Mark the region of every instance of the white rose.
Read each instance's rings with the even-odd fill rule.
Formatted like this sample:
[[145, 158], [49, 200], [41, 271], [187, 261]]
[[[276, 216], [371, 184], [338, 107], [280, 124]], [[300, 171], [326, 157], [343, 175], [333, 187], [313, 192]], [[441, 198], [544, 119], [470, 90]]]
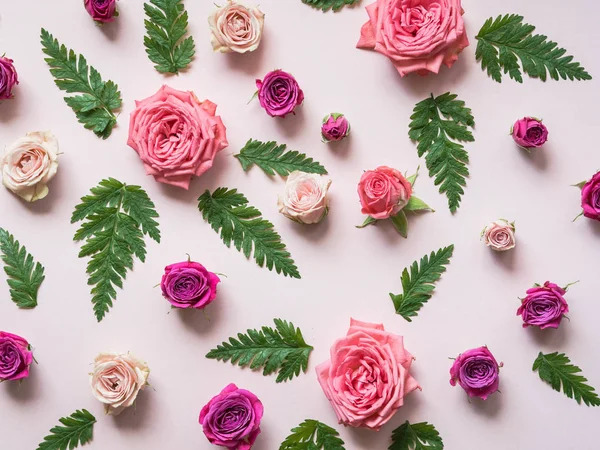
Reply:
[[150, 371], [147, 365], [129, 354], [121, 354], [106, 352], [98, 355], [95, 359], [90, 381], [91, 386], [94, 396], [101, 402], [105, 404], [105, 412], [110, 415], [118, 415], [123, 409], [132, 405], [135, 401], [139, 392], [147, 385], [147, 381]]
[[214, 51], [227, 52], [235, 52], [240, 53], [251, 52], [257, 49], [261, 41], [264, 24], [264, 13], [259, 10], [258, 7], [248, 7], [241, 4], [234, 0], [229, 0], [227, 4], [222, 7], [218, 7], [208, 19], [211, 32], [211, 41]]
[[56, 138], [49, 130], [45, 132], [31, 132], [17, 140], [6, 148], [5, 154], [0, 159], [0, 164], [2, 168], [2, 179], [4, 186], [27, 201], [32, 202], [46, 197], [49, 191], [47, 184], [56, 174], [58, 166], [58, 142]]
[[305, 224], [312, 224], [320, 222], [327, 214], [329, 205], [329, 200], [327, 196], [331, 181], [330, 179], [321, 175], [307, 173], [295, 171], [288, 176], [283, 195], [278, 198], [278, 208], [280, 213], [297, 222]]
[[514, 223], [510, 223], [505, 220], [498, 220], [486, 226], [482, 233], [482, 237], [486, 245], [496, 251], [505, 251], [514, 248], [516, 244]]

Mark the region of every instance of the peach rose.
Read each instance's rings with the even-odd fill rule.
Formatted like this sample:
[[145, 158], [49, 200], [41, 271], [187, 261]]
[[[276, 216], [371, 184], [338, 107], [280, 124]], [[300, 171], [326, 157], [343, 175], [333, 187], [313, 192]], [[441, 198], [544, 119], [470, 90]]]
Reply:
[[314, 224], [319, 222], [328, 214], [329, 200], [327, 194], [332, 181], [325, 176], [295, 171], [288, 176], [283, 196], [279, 196], [278, 205], [279, 212], [290, 219], [303, 224]]
[[118, 415], [124, 409], [132, 405], [135, 401], [139, 392], [147, 385], [147, 381], [150, 371], [147, 365], [129, 354], [122, 354], [107, 352], [98, 355], [95, 359], [90, 381], [93, 394], [100, 402], [105, 403], [105, 412], [110, 415]]
[[516, 243], [514, 222], [512, 223], [502, 219], [491, 223], [486, 226], [482, 233], [482, 238], [487, 246], [496, 251], [506, 251], [515, 247]]
[[4, 186], [27, 201], [32, 202], [46, 197], [49, 191], [47, 184], [56, 174], [58, 166], [58, 142], [56, 138], [49, 130], [45, 132], [31, 132], [9, 145], [0, 161]]
[[229, 0], [226, 5], [217, 8], [208, 19], [211, 32], [211, 42], [214, 51], [243, 53], [255, 51], [259, 46], [262, 36], [265, 14], [257, 7], [248, 7], [234, 0]]
[[389, 421], [399, 408], [403, 405], [405, 396], [420, 387], [417, 382], [409, 373], [414, 357], [404, 348], [403, 337], [384, 331], [383, 325], [366, 323], [351, 319], [350, 329], [345, 337], [336, 341], [330, 350], [331, 360], [316, 367], [318, 380], [325, 394], [335, 411], [340, 423], [355, 427], [363, 427], [376, 430]]
[[128, 140], [127, 144], [138, 153], [148, 175], [153, 175], [156, 181], [188, 189], [193, 176], [199, 176], [211, 168], [216, 154], [228, 146], [225, 127], [220, 117], [215, 115], [217, 105], [207, 100], [200, 102], [193, 92], [180, 91], [163, 85], [156, 94], [136, 103], [136, 107], [131, 114]]
[[395, 215], [407, 205], [412, 193], [412, 187], [410, 183], [398, 170], [385, 166], [380, 166], [374, 170], [366, 171], [363, 174], [358, 185], [358, 192], [362, 208], [361, 212], [375, 219], [386, 219]]
[[458, 58], [458, 54], [469, 45], [462, 14], [461, 0], [377, 0], [366, 8], [370, 20], [361, 28], [361, 37], [357, 45], [358, 48], [374, 50], [390, 58], [401, 76], [414, 72], [424, 75], [430, 72], [437, 73], [443, 64], [450, 68]]

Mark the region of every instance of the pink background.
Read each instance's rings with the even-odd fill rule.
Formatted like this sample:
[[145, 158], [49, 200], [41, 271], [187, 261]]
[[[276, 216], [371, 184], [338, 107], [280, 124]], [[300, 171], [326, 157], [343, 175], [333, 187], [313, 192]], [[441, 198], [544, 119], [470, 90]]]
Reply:
[[[211, 449], [197, 421], [201, 407], [230, 381], [251, 390], [262, 399], [266, 412], [255, 450], [273, 450], [303, 419], [314, 418], [335, 426], [336, 419], [316, 380], [313, 367], [328, 358], [330, 344], [347, 331], [350, 318], [384, 323], [388, 330], [404, 335], [407, 348], [415, 355], [414, 374], [424, 391], [413, 393], [392, 421], [379, 432], [338, 428], [348, 450], [387, 449], [392, 430], [407, 419], [434, 423], [449, 450], [476, 450], [593, 448], [600, 410], [581, 406], [542, 383], [530, 368], [538, 352], [565, 351], [595, 387], [600, 388], [598, 273], [600, 226], [586, 219], [570, 222], [580, 211], [578, 190], [568, 186], [590, 177], [600, 166], [597, 143], [600, 66], [595, 50], [600, 39], [597, 1], [464, 0], [465, 18], [471, 43], [452, 70], [444, 68], [439, 76], [400, 78], [386, 57], [354, 48], [367, 15], [362, 7], [325, 15], [295, 0], [260, 0], [267, 24], [261, 49], [250, 55], [212, 54], [206, 20], [214, 6], [212, 0], [186, 0], [197, 54], [187, 73], [167, 78], [155, 72], [143, 49], [143, 1], [122, 0], [118, 21], [102, 28], [94, 25], [79, 1], [0, 0], [0, 52], [14, 59], [21, 79], [15, 98], [0, 105], [0, 147], [29, 131], [51, 129], [58, 137], [62, 152], [59, 170], [47, 198], [29, 206], [4, 188], [0, 188], [0, 225], [11, 231], [46, 268], [46, 279], [39, 292], [39, 306], [31, 311], [19, 311], [10, 300], [3, 272], [0, 276], [0, 328], [29, 338], [39, 362], [26, 382], [0, 384], [0, 449], [33, 450], [59, 418], [84, 407], [98, 417], [91, 449]], [[148, 240], [148, 262], [136, 263], [106, 320], [98, 324], [94, 318], [85, 271], [87, 260], [78, 258], [79, 245], [71, 241], [77, 226], [68, 223], [75, 204], [101, 179], [109, 176], [143, 186], [157, 206], [163, 239], [160, 245]], [[218, 155], [213, 170], [193, 182], [188, 192], [155, 183], [126, 143], [129, 115], [135, 101], [153, 94], [163, 82], [214, 101], [228, 129], [230, 147]], [[475, 36], [487, 17], [509, 12], [520, 13], [579, 60], [596, 79], [588, 82], [491, 81], [475, 63]], [[451, 90], [474, 110], [476, 142], [468, 145], [471, 174], [461, 208], [453, 217], [406, 134], [413, 105], [433, 92], [437, 95]], [[277, 214], [276, 199], [285, 182], [254, 169], [245, 174], [233, 156], [249, 138], [275, 140], [313, 156], [327, 167], [333, 180], [330, 217], [318, 226], [302, 227]], [[260, 268], [234, 250], [228, 250], [201, 217], [195, 200], [205, 190], [219, 186], [237, 187], [275, 224], [301, 270], [302, 280], [292, 280]], [[119, 83], [124, 103], [118, 126], [105, 142], [78, 124], [48, 72], [37, 36], [42, 26], [86, 58], [106, 78]], [[314, 347], [308, 373], [286, 384], [275, 385], [275, 379], [203, 358], [209, 349], [239, 331], [271, 324], [274, 316], [293, 321]], [[354, 226], [362, 221], [355, 188], [362, 171], [383, 163], [411, 173], [422, 165], [415, 192], [438, 212], [410, 218], [409, 239], [404, 241], [388, 223], [358, 231]], [[141, 393], [137, 405], [118, 417], [108, 417], [89, 391], [88, 376], [94, 356], [102, 350], [130, 351], [150, 364], [152, 387]], [[157, 287], [164, 265], [186, 259], [186, 252], [215, 272], [226, 273], [216, 301], [204, 313], [172, 311]], [[388, 292], [401, 293], [401, 270], [426, 253], [453, 243], [456, 252], [432, 299], [411, 324], [395, 314]], [[448, 384], [449, 359], [463, 350], [486, 344], [502, 362], [501, 392], [486, 402], [469, 402], [463, 391]], [[523, 330], [515, 312], [527, 287], [548, 279], [560, 284], [582, 280], [569, 291], [570, 318], [556, 331]], [[256, 102], [246, 105], [255, 90], [254, 80], [277, 67], [295, 74], [307, 98], [297, 115], [281, 121], [269, 118]], [[511, 123], [525, 115], [541, 116], [551, 131], [548, 146], [529, 155], [515, 147], [508, 133]], [[516, 221], [518, 244], [514, 252], [494, 255], [478, 240], [485, 223], [500, 217]], [[346, 113], [353, 125], [353, 137], [336, 146], [320, 143], [319, 120], [332, 110]]]

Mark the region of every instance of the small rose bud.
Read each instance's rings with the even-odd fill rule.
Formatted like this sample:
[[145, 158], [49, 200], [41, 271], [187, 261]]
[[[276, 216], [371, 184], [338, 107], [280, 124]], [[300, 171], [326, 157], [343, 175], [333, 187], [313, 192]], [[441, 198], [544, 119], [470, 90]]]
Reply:
[[334, 141], [340, 141], [349, 135], [351, 128], [349, 122], [343, 114], [337, 113], [331, 113], [323, 119], [321, 131], [323, 142], [328, 143]]
[[548, 130], [541, 120], [533, 117], [525, 117], [517, 121], [516, 121], [512, 128], [511, 133], [514, 140], [519, 146], [527, 150], [540, 147], [548, 140]]
[[114, 21], [118, 14], [116, 0], [84, 0], [84, 6], [86, 10], [93, 20], [100, 24]]
[[514, 223], [510, 223], [507, 221], [502, 219], [491, 223], [486, 226], [481, 235], [484, 242], [487, 246], [496, 251], [506, 251], [514, 248], [516, 244]]

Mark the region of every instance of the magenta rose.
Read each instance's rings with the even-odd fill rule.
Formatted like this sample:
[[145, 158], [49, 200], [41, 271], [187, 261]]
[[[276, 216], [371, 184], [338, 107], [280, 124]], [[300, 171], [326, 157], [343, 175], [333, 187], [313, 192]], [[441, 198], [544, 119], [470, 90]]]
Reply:
[[521, 147], [527, 149], [540, 147], [548, 140], [548, 130], [541, 120], [531, 117], [525, 117], [516, 121], [511, 131], [512, 136], [515, 142]]
[[581, 205], [583, 209], [583, 215], [588, 218], [600, 221], [600, 172], [597, 172], [592, 178], [583, 185], [581, 195]]
[[188, 189], [193, 176], [199, 176], [211, 168], [216, 154], [228, 146], [225, 127], [220, 117], [215, 115], [217, 106], [208, 100], [200, 102], [193, 92], [184, 92], [163, 85], [156, 94], [141, 101], [136, 101], [136, 106], [130, 117], [128, 145], [136, 151], [144, 165], [147, 174], [153, 176], [156, 181]]
[[385, 166], [380, 166], [374, 170], [366, 171], [363, 174], [358, 185], [358, 192], [362, 208], [361, 212], [375, 219], [386, 219], [396, 214], [406, 206], [412, 194], [412, 187], [410, 183], [398, 170]]
[[19, 83], [18, 79], [18, 75], [14, 66], [13, 60], [2, 56], [0, 59], [0, 100], [10, 99], [14, 97], [12, 91], [14, 87]]
[[176, 263], [165, 267], [161, 282], [161, 287], [163, 295], [174, 307], [186, 309], [189, 308], [202, 309], [212, 302], [216, 298], [217, 292], [217, 285], [221, 279], [215, 274], [207, 270], [202, 264], [191, 261], [183, 261], [185, 262]]
[[102, 23], [113, 22], [118, 14], [116, 0], [84, 0], [84, 5], [87, 12], [92, 17], [94, 21]]
[[517, 312], [517, 315], [521, 315], [523, 320], [523, 327], [536, 326], [542, 329], [549, 328], [558, 328], [564, 315], [569, 311], [568, 304], [564, 297], [566, 290], [548, 281], [542, 286], [537, 286], [526, 291], [527, 295], [522, 301], [522, 303]]
[[31, 363], [33, 362], [33, 355], [30, 349], [29, 343], [22, 337], [6, 332], [0, 331], [0, 381], [20, 380], [28, 377]]
[[304, 101], [304, 95], [295, 78], [290, 74], [281, 70], [275, 70], [267, 74], [262, 81], [257, 79], [256, 84], [258, 91], [258, 97], [260, 104], [271, 117], [284, 117], [290, 113], [294, 113], [295, 108]]
[[483, 346], [478, 348], [469, 350], [459, 355], [456, 359], [450, 370], [451, 379], [450, 383], [453, 387], [458, 383], [467, 393], [471, 397], [478, 397], [485, 400], [492, 394], [498, 391], [499, 383], [499, 370], [502, 365], [498, 363], [487, 347]]
[[260, 433], [260, 424], [264, 410], [261, 401], [252, 393], [244, 389], [240, 389], [234, 384], [229, 384], [222, 392], [210, 400], [201, 410], [199, 420], [204, 432], [210, 443], [225, 447], [231, 450], [247, 450], [251, 449]]
[[323, 119], [321, 131], [323, 141], [325, 142], [340, 141], [349, 135], [351, 127], [348, 121], [344, 115], [339, 113], [331, 113]]

